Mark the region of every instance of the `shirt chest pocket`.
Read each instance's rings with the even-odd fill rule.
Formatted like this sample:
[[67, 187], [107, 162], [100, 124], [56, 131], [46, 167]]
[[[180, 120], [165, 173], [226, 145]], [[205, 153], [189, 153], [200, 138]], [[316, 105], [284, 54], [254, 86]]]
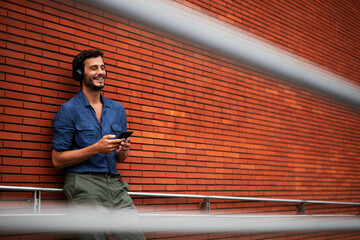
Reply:
[[119, 137], [119, 136], [122, 132], [126, 130], [127, 129], [122, 128], [121, 125], [114, 124], [111, 126], [112, 134], [116, 135], [116, 138]]
[[100, 140], [101, 136], [98, 130], [93, 126], [89, 124], [80, 123], [76, 125], [76, 129], [75, 140], [76, 144], [82, 147], [88, 146], [93, 144]]

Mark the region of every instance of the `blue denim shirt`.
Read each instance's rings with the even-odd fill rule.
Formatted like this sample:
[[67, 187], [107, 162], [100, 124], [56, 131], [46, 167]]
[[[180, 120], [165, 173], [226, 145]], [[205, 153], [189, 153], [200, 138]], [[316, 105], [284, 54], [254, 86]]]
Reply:
[[[104, 136], [110, 134], [118, 136], [127, 129], [126, 113], [124, 107], [119, 103], [109, 99], [101, 95], [101, 100], [103, 104], [101, 123], [97, 119], [95, 111], [89, 103], [86, 97], [81, 90], [77, 95], [62, 105], [59, 111], [53, 118], [53, 125], [54, 133], [52, 143], [52, 148], [57, 151], [65, 151], [79, 149], [89, 146], [99, 141]], [[116, 168], [116, 161], [115, 150], [113, 153], [109, 154], [100, 153], [77, 165], [66, 168], [65, 170], [71, 172], [84, 173], [88, 172], [99, 173], [108, 173], [118, 175], [119, 174]]]

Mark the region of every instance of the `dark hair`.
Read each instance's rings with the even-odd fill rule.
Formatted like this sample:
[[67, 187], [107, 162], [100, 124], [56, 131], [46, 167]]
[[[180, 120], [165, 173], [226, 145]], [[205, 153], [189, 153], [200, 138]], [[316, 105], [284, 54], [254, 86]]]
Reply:
[[83, 80], [84, 76], [84, 63], [86, 59], [92, 58], [100, 56], [103, 57], [103, 55], [104, 55], [102, 51], [97, 49], [92, 49], [90, 50], [84, 50], [76, 56], [75, 57], [73, 60], [72, 65], [73, 69], [72, 75], [75, 80], [80, 82]]

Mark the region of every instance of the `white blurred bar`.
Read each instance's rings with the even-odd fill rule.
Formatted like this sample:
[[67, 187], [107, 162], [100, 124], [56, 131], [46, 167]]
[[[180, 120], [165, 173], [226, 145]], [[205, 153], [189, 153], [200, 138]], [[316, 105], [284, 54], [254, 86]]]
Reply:
[[222, 22], [216, 21], [200, 12], [196, 13], [180, 8], [179, 4], [176, 6], [167, 1], [161, 0], [91, 0], [101, 7], [106, 7], [111, 11], [128, 18], [173, 34], [194, 42], [228, 57], [241, 62], [276, 75], [286, 81], [291, 81], [319, 91], [344, 102], [352, 104], [356, 106], [360, 106], [360, 90], [358, 86], [330, 72], [323, 70], [319, 67], [302, 60], [298, 57], [248, 35]]
[[115, 214], [100, 214], [90, 208], [80, 213], [74, 212], [70, 214], [51, 214], [16, 215], [12, 214], [6, 215], [0, 215], [0, 232], [19, 231], [17, 230], [25, 231], [40, 232], [44, 231], [67, 232], [95, 232], [108, 231], [112, 232], [131, 231], [158, 232], [189, 232], [206, 233], [229, 232], [279, 232], [310, 231], [356, 231], [360, 230], [360, 221], [359, 217], [346, 217], [342, 216], [334, 217], [302, 217], [286, 216], [282, 217], [260, 216], [240, 216], [232, 215], [228, 216], [204, 215], [200, 216], [194, 215], [140, 215], [138, 216], [127, 212], [123, 212]]

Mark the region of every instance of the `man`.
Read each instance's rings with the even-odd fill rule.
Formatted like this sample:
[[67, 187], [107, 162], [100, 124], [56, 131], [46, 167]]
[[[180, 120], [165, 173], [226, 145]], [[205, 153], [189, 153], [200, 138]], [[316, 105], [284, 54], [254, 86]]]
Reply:
[[[52, 162], [56, 168], [65, 170], [64, 192], [70, 203], [76, 206], [86, 205], [107, 207], [111, 211], [122, 209], [136, 209], [128, 193], [128, 187], [127, 183], [119, 179], [119, 174], [116, 168], [116, 163], [125, 161], [129, 155], [131, 139], [118, 139], [120, 133], [127, 129], [126, 113], [124, 107], [120, 104], [103, 96], [100, 91], [105, 85], [106, 72], [103, 57], [103, 52], [99, 50], [84, 50], [73, 59], [73, 78], [80, 82], [81, 90], [77, 95], [62, 105], [59, 111], [53, 119], [54, 134], [52, 144]], [[113, 233], [114, 239], [145, 239], [143, 233]], [[81, 235], [82, 239], [107, 239], [107, 234], [89, 234]]]

